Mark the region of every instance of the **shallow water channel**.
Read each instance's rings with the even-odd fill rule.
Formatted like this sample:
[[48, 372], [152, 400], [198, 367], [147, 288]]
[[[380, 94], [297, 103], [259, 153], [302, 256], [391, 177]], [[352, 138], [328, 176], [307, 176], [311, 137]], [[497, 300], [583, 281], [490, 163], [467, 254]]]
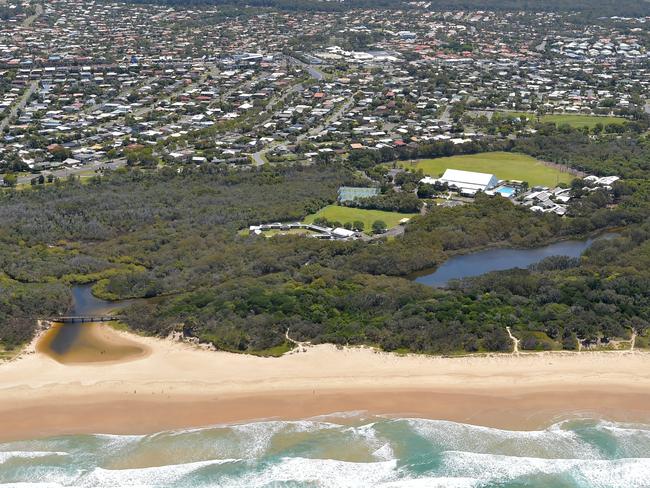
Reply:
[[[121, 335], [106, 323], [61, 323], [55, 322], [42, 336], [36, 346], [37, 351], [45, 354], [62, 363], [79, 363], [121, 361], [129, 359], [134, 359], [146, 355], [148, 351], [146, 347]], [[70, 315], [79, 316], [102, 316], [131, 304], [134, 300], [126, 300], [114, 302], [99, 299], [92, 295], [92, 284], [86, 284], [72, 287], [73, 303], [73, 308]]]

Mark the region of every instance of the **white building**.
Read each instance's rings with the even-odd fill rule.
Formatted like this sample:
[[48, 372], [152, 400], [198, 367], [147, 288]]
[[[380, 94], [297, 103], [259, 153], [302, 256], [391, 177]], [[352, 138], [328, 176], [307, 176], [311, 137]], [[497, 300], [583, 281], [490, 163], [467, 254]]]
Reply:
[[446, 183], [450, 187], [457, 188], [462, 194], [469, 195], [473, 195], [480, 191], [485, 191], [493, 188], [497, 186], [499, 181], [493, 174], [488, 174], [451, 169], [447, 169], [441, 178], [437, 179], [427, 177], [421, 180], [421, 182], [430, 184], [439, 183]]
[[339, 227], [332, 230], [331, 233], [334, 238], [341, 239], [346, 239], [354, 237], [357, 233], [354, 231]]
[[599, 177], [591, 175], [584, 178], [584, 181], [600, 186], [609, 186], [620, 179], [620, 177], [616, 176]]

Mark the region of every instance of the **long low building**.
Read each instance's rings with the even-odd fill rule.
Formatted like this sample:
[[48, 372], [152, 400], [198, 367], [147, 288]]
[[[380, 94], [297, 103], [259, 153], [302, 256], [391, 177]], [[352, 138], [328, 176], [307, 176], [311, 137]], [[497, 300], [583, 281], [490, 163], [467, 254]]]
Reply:
[[498, 178], [492, 174], [473, 172], [451, 169], [447, 169], [441, 178], [437, 179], [427, 177], [421, 180], [421, 182], [430, 184], [439, 183], [446, 183], [449, 187], [458, 189], [462, 194], [473, 195], [479, 191], [485, 191], [496, 187], [499, 182]]

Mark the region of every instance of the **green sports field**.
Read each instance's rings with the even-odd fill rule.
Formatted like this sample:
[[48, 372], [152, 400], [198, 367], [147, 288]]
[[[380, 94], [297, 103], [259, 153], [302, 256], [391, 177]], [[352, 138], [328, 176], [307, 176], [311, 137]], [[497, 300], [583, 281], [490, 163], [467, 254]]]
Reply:
[[418, 214], [408, 214], [375, 210], [360, 209], [335, 205], [329, 205], [314, 214], [307, 216], [304, 221], [306, 223], [311, 223], [318, 218], [325, 218], [331, 221], [337, 221], [344, 225], [346, 222], [363, 221], [365, 232], [370, 234], [373, 222], [380, 220], [384, 221], [388, 228], [396, 227], [401, 219], [412, 217]]
[[546, 165], [532, 157], [523, 154], [504, 152], [490, 152], [468, 155], [464, 155], [441, 158], [421, 160], [413, 164], [403, 163], [404, 167], [423, 170], [426, 175], [437, 177], [441, 176], [446, 169], [453, 169], [493, 174], [501, 180], [517, 180], [526, 181], [532, 186], [542, 185], [552, 187], [560, 183], [570, 183], [574, 176], [567, 172], [563, 172], [553, 167]]
[[[622, 124], [626, 122], [626, 119], [620, 117], [610, 116], [599, 116], [572, 114], [549, 114], [541, 116], [541, 122], [554, 123], [559, 126], [565, 124], [575, 128], [588, 127], [593, 129], [599, 122], [604, 126], [611, 124]], [[508, 112], [501, 115], [509, 115], [517, 117], [523, 116], [535, 121], [537, 120], [537, 116], [533, 113], [518, 112]]]

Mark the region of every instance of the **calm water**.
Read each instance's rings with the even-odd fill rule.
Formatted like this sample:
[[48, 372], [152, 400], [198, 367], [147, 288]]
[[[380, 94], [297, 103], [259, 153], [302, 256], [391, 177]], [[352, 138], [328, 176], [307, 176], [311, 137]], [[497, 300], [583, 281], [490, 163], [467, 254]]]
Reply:
[[73, 305], [73, 309], [71, 315], [80, 316], [104, 315], [116, 310], [123, 308], [134, 302], [134, 300], [109, 301], [100, 299], [92, 295], [92, 289], [93, 283], [89, 284], [79, 285], [72, 287]]
[[137, 342], [121, 336], [105, 324], [97, 323], [69, 324], [55, 323], [49, 330], [45, 332], [36, 345], [36, 350], [51, 357], [57, 361], [66, 364], [135, 360], [148, 354], [149, 348]]
[[[137, 357], [143, 354], [143, 348], [111, 336], [109, 331], [100, 329], [99, 324], [85, 323], [55, 323], [43, 336], [37, 345], [38, 351], [49, 355], [58, 361], [68, 363], [110, 361], [132, 357]], [[102, 300], [92, 295], [92, 284], [86, 284], [72, 287], [73, 303], [73, 308], [70, 314], [77, 316], [94, 316], [105, 315], [123, 308], [135, 300], [124, 300], [116, 302]]]
[[626, 424], [586, 420], [561, 422], [539, 431], [509, 431], [443, 421], [412, 419], [356, 418], [340, 423], [325, 418], [302, 421], [269, 421], [160, 433], [146, 436], [84, 435], [0, 444], [0, 484], [27, 483], [31, 486], [123, 487], [128, 486], [177, 487], [384, 487], [543, 487], [547, 488], [584, 487], [628, 488], [650, 486], [650, 425]]
[[549, 256], [557, 256], [580, 257], [586, 249], [590, 247], [595, 240], [610, 239], [619, 235], [611, 232], [595, 239], [565, 241], [538, 248], [528, 249], [493, 249], [452, 257], [441, 265], [435, 272], [417, 277], [414, 281], [433, 287], [444, 287], [452, 280], [477, 276], [494, 271], [499, 271], [516, 268], [526, 268], [541, 261]]

